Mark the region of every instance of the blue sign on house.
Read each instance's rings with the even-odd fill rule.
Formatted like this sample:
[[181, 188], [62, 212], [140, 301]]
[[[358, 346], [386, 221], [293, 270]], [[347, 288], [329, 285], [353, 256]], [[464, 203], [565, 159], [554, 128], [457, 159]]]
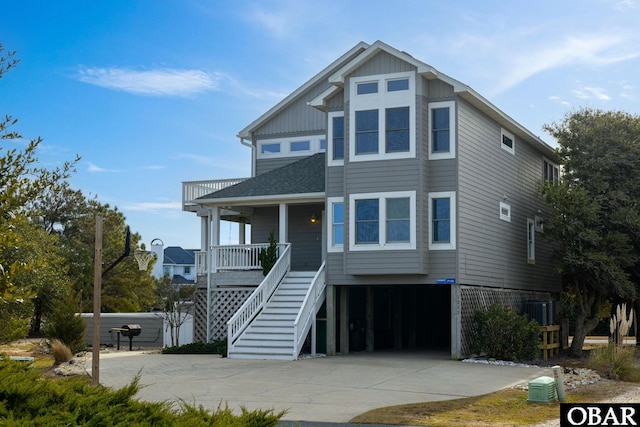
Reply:
[[457, 283], [455, 278], [442, 278], [440, 279], [436, 279], [436, 284], [439, 285], [449, 285]]

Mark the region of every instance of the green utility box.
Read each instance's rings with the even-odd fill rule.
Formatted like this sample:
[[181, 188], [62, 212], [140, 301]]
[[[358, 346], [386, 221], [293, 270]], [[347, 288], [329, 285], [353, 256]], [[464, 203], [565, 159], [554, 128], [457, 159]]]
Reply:
[[547, 376], [543, 376], [533, 380], [528, 383], [528, 401], [537, 402], [549, 402], [557, 400], [557, 394], [555, 382], [553, 378]]

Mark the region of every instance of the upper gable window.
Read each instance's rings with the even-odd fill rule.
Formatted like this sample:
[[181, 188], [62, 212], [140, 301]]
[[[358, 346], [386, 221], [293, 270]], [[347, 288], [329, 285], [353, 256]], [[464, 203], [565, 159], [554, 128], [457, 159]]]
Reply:
[[378, 93], [378, 82], [376, 81], [377, 82], [373, 82], [359, 83], [357, 86], [357, 94], [360, 95], [369, 94], [373, 94]]
[[434, 160], [455, 158], [455, 136], [456, 134], [455, 105], [454, 101], [446, 101], [442, 102], [434, 102], [429, 104], [429, 159]]
[[553, 163], [546, 159], [543, 159], [543, 179], [544, 183], [555, 184], [559, 184], [559, 166]]
[[290, 151], [293, 152], [306, 151], [310, 151], [310, 141], [295, 141], [290, 143]]
[[409, 90], [409, 79], [395, 79], [393, 80], [387, 80], [387, 91], [390, 92], [398, 91]]
[[308, 156], [314, 153], [326, 151], [326, 135], [314, 135], [312, 136], [304, 136], [272, 139], [260, 140], [256, 140], [257, 150], [257, 157], [261, 159], [280, 157]]
[[[350, 89], [350, 101], [349, 122], [353, 124], [350, 128], [349, 143], [349, 160], [353, 162], [362, 161], [407, 158], [415, 157], [416, 124], [415, 111], [415, 75], [411, 72], [351, 78]], [[378, 94], [375, 96], [360, 96], [364, 88], [374, 83], [379, 92], [365, 92]]]
[[505, 151], [509, 152], [514, 155], [515, 153], [515, 138], [513, 134], [504, 129], [501, 129], [501, 146]]
[[270, 144], [265, 144], [261, 145], [261, 151], [259, 151], [263, 154], [276, 154], [281, 152], [281, 147], [280, 143], [268, 143]]

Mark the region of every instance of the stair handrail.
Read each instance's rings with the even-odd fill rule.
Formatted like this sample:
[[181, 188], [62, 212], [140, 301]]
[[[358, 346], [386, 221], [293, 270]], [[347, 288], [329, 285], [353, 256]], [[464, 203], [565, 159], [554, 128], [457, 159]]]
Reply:
[[243, 304], [230, 319], [227, 323], [228, 353], [235, 349], [235, 343], [249, 325], [254, 318], [262, 309], [290, 268], [290, 244], [286, 244], [284, 249], [280, 254], [277, 261], [258, 287], [252, 293]]
[[308, 289], [298, 314], [294, 323], [294, 342], [293, 355], [294, 361], [298, 357], [310, 328], [314, 317], [317, 313], [321, 306], [325, 296], [326, 285], [325, 276], [326, 264], [324, 261], [314, 276], [314, 277]]

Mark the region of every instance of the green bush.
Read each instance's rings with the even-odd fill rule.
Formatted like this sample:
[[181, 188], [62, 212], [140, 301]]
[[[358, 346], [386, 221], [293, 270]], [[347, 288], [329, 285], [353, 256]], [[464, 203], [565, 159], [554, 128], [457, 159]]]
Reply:
[[243, 408], [240, 415], [234, 415], [227, 406], [210, 412], [201, 406], [196, 407], [181, 401], [179, 410], [173, 410], [171, 402], [145, 402], [133, 399], [139, 388], [139, 378], [134, 379], [130, 385], [118, 390], [88, 385], [85, 378], [77, 377], [65, 380], [41, 380], [39, 371], [10, 360], [2, 360], [0, 364], [0, 424], [11, 426], [46, 426], [50, 425], [79, 426], [222, 426], [277, 426], [279, 419], [286, 413], [269, 410], [248, 411]]
[[29, 325], [29, 320], [30, 319], [18, 316], [10, 310], [0, 311], [0, 329], [0, 343], [8, 343], [23, 338], [28, 335]]
[[84, 336], [85, 324], [81, 317], [76, 314], [80, 308], [80, 304], [78, 300], [69, 294], [57, 301], [52, 313], [48, 319], [44, 329], [45, 336], [51, 340], [57, 339], [67, 346], [74, 353], [80, 351], [84, 346]]
[[227, 344], [226, 340], [220, 340], [209, 343], [196, 342], [184, 345], [164, 348], [161, 353], [168, 354], [219, 354], [226, 358], [227, 350]]
[[260, 250], [258, 257], [260, 262], [263, 269], [263, 275], [267, 276], [270, 271], [276, 263], [278, 259], [277, 248], [274, 231], [272, 230], [269, 235], [269, 246]]
[[610, 379], [621, 381], [634, 382], [640, 382], [640, 371], [634, 366], [636, 349], [632, 346], [617, 346], [611, 343], [606, 346], [598, 347], [591, 350], [589, 361], [589, 367], [595, 370], [601, 375]]
[[510, 308], [493, 303], [487, 310], [476, 310], [473, 316], [472, 341], [472, 352], [476, 354], [484, 354], [488, 357], [504, 360], [513, 360], [522, 361], [533, 360], [539, 357], [540, 353], [539, 347], [541, 339], [539, 325], [534, 321], [528, 321], [527, 316], [519, 314]]

